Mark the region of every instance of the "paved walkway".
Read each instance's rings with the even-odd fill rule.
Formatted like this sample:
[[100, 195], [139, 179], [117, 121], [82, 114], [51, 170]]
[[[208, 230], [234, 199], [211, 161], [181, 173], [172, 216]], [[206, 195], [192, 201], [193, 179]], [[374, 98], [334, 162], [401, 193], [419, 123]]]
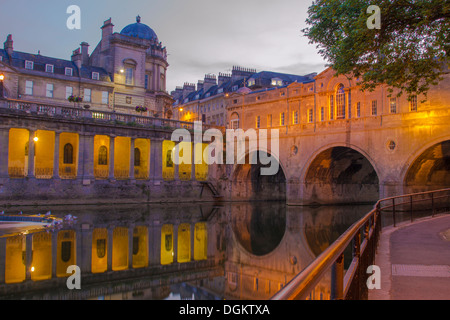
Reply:
[[419, 221], [395, 228], [391, 227], [384, 228], [381, 236], [376, 261], [381, 270], [381, 290], [369, 290], [369, 300], [450, 300], [450, 216], [446, 215]]

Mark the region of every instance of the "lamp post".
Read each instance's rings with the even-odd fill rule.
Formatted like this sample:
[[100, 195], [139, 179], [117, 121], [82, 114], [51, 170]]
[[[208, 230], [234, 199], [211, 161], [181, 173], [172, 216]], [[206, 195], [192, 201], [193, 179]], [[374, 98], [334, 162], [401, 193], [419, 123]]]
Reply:
[[4, 88], [3, 90], [4, 86], [3, 83], [5, 78], [4, 74], [0, 74], [0, 98], [3, 98], [4, 96]]

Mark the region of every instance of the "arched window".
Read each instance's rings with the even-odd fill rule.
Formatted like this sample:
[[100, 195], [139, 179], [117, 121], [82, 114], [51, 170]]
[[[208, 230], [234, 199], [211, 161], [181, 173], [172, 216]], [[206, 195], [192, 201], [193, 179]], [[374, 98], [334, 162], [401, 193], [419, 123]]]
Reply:
[[141, 164], [141, 153], [139, 148], [135, 148], [134, 151], [134, 165], [135, 167], [139, 167]]
[[236, 112], [232, 114], [230, 120], [230, 128], [233, 129], [239, 129], [239, 116]]
[[346, 101], [344, 87], [341, 83], [337, 88], [336, 91], [336, 118], [339, 119], [345, 119], [345, 103]]
[[63, 163], [66, 164], [73, 164], [73, 146], [69, 143], [67, 143], [64, 147]]
[[107, 147], [106, 146], [102, 146], [99, 148], [98, 161], [98, 165], [107, 165], [108, 163]]

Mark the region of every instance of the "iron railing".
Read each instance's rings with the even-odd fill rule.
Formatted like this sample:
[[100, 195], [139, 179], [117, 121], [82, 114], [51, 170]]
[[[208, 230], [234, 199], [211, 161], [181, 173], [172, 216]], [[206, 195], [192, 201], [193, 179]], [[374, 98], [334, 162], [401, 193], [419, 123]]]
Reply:
[[[291, 280], [285, 287], [272, 297], [272, 300], [298, 300], [315, 298], [312, 293], [320, 285], [322, 289], [320, 296], [328, 296], [334, 300], [363, 300], [368, 298], [368, 289], [366, 282], [369, 275], [366, 273], [369, 266], [374, 264], [377, 245], [382, 227], [382, 213], [387, 213], [387, 217], [383, 216], [384, 225], [389, 225], [384, 220], [392, 214], [393, 225], [398, 226], [399, 217], [411, 222], [420, 217], [429, 216], [431, 211], [431, 216], [450, 211], [450, 189], [439, 190], [405, 195], [383, 199], [377, 202], [373, 210], [366, 214], [362, 219], [355, 223], [330, 246], [300, 273]], [[344, 253], [350, 244], [352, 250], [350, 263], [345, 271], [344, 265]], [[324, 283], [328, 288], [323, 290]]]

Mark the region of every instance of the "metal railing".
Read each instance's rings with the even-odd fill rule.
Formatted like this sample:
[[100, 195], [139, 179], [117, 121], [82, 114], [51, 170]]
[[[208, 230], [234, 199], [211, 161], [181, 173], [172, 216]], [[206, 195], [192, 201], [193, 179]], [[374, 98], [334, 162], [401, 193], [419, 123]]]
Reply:
[[[395, 227], [400, 216], [408, 216], [407, 220], [412, 222], [416, 218], [427, 216], [436, 214], [450, 211], [450, 189], [432, 191], [405, 195], [383, 199], [378, 201], [373, 210], [368, 213], [360, 220], [354, 224], [300, 273], [291, 280], [285, 287], [272, 297], [272, 300], [299, 300], [311, 298], [312, 293], [319, 284], [323, 285], [324, 281], [329, 286], [330, 298], [334, 300], [363, 300], [368, 298], [368, 289], [366, 283], [368, 277], [367, 268], [374, 263], [377, 246], [382, 226], [382, 213], [392, 214], [393, 223]], [[344, 269], [344, 253], [350, 244], [352, 249], [351, 260], [347, 270]]]

